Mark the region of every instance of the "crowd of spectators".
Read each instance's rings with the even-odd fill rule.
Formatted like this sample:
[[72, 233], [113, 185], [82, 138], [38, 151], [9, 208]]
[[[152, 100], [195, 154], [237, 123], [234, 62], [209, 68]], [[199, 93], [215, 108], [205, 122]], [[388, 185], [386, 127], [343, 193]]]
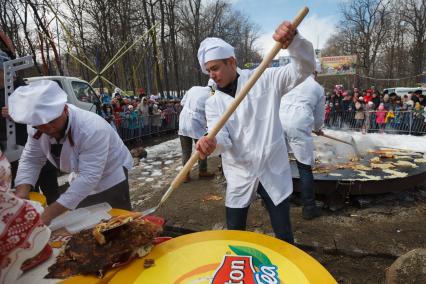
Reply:
[[102, 107], [99, 110], [99, 114], [118, 131], [123, 140], [129, 140], [141, 137], [147, 135], [159, 135], [160, 130], [168, 130], [177, 129], [179, 114], [182, 108], [179, 101], [175, 100], [160, 100], [154, 96], [149, 97], [143, 94], [137, 97], [133, 97], [122, 96], [119, 92], [115, 92], [111, 97], [109, 94], [101, 94]]
[[[356, 88], [352, 90], [345, 90], [342, 85], [336, 85], [333, 91], [326, 94], [325, 115], [325, 127], [341, 129], [345, 128], [362, 131], [363, 133], [388, 131], [398, 133], [408, 133], [416, 135], [426, 135], [426, 99], [421, 90], [409, 93], [401, 97], [394, 93], [381, 92], [373, 87], [363, 90]], [[118, 132], [123, 140], [130, 140], [148, 135], [158, 135], [161, 130], [178, 130], [178, 119], [182, 107], [179, 100], [161, 100], [154, 96], [149, 96], [142, 94], [136, 97], [123, 96], [117, 91], [113, 95], [101, 94], [102, 106], [99, 110], [99, 114], [107, 120]]]
[[361, 91], [357, 88], [350, 90], [345, 90], [342, 85], [336, 85], [332, 93], [327, 93], [326, 97], [325, 114], [325, 126], [333, 128], [347, 128], [360, 130], [365, 133], [370, 132], [378, 132], [391, 131], [399, 133], [426, 134], [426, 99], [421, 90], [409, 93], [401, 97], [394, 93], [380, 92], [373, 87]]

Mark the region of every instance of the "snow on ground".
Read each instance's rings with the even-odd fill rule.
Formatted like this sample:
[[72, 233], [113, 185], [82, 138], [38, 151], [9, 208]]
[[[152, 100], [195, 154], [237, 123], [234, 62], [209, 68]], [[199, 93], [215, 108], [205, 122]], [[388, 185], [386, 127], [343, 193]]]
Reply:
[[163, 180], [169, 180], [177, 174], [175, 170], [177, 167], [181, 167], [181, 148], [179, 139], [174, 139], [144, 149], [147, 151], [147, 159], [141, 159], [139, 165], [129, 172], [129, 179], [130, 189], [132, 193], [132, 205], [137, 206], [141, 204], [141, 200], [148, 200], [158, 191], [168, 187], [169, 185], [163, 182]]
[[145, 148], [145, 151], [146, 149], [148, 156], [147, 154], [148, 159], [152, 160], [159, 157], [164, 158], [173, 158], [181, 155], [181, 149], [180, 142], [179, 138], [175, 138], [177, 139], [170, 140], [159, 144], [154, 146]]

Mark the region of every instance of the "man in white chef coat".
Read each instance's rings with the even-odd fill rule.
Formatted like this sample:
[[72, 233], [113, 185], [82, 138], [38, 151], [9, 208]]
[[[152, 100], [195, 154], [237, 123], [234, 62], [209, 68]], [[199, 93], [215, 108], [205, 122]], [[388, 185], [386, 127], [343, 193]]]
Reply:
[[293, 89], [282, 98], [279, 115], [284, 130], [285, 138], [296, 159], [299, 174], [300, 188], [303, 206], [302, 213], [302, 217], [307, 220], [312, 219], [321, 215], [321, 209], [315, 205], [315, 201], [314, 182], [312, 170], [315, 161], [314, 156], [314, 144], [312, 136], [312, 132], [321, 134], [324, 121], [325, 105], [325, 96], [324, 89], [316, 80], [316, 75], [321, 69], [320, 61], [316, 61], [315, 73], [310, 76], [303, 82]]
[[83, 110], [67, 103], [67, 95], [56, 82], [49, 80], [40, 80], [18, 88], [9, 98], [9, 114], [15, 122], [23, 123], [28, 125], [28, 139], [21, 157], [15, 182], [16, 190], [16, 195], [22, 198], [28, 198], [28, 193], [37, 180], [41, 168], [47, 159], [61, 171], [69, 173], [72, 178], [69, 188], [54, 202], [47, 207], [42, 216], [43, 221], [48, 225], [53, 219], [67, 210], [91, 205], [107, 201], [114, 208], [131, 210], [127, 172], [132, 166], [133, 160], [129, 151], [113, 128], [101, 117], [94, 113]]
[[[273, 37], [276, 41], [281, 42], [288, 50], [293, 59], [292, 63], [284, 67], [266, 69], [262, 75], [219, 133], [215, 139], [209, 139], [205, 136], [199, 139], [196, 147], [200, 154], [201, 158], [211, 154], [221, 154], [224, 174], [227, 180], [226, 201], [226, 220], [228, 229], [245, 230], [248, 209], [257, 192], [263, 199], [270, 216], [273, 229], [276, 237], [291, 243], [294, 241], [290, 222], [288, 197], [292, 192], [292, 179], [286, 147], [283, 137], [283, 131], [279, 118], [279, 108], [281, 96], [306, 79], [314, 70], [314, 54], [312, 44], [298, 35], [290, 22], [284, 22], [277, 29]], [[237, 64], [233, 47], [219, 38], [206, 38], [201, 44], [197, 54], [202, 71], [217, 83], [215, 95], [209, 98], [206, 103], [206, 113], [208, 129], [212, 128], [254, 71], [237, 69]]]
[[[211, 95], [215, 84], [213, 80], [209, 80], [209, 85], [204, 87], [200, 86], [194, 86], [186, 92], [181, 102], [183, 107], [179, 117], [179, 130], [178, 132], [181, 144], [182, 152], [182, 164], [185, 165], [192, 153], [192, 144], [197, 142], [199, 138], [205, 134], [207, 130], [207, 124], [205, 112], [205, 102]], [[214, 176], [214, 173], [208, 172], [207, 167], [207, 158], [198, 161], [199, 171], [199, 178], [209, 178]], [[187, 183], [190, 179], [190, 173], [189, 172], [185, 180]]]

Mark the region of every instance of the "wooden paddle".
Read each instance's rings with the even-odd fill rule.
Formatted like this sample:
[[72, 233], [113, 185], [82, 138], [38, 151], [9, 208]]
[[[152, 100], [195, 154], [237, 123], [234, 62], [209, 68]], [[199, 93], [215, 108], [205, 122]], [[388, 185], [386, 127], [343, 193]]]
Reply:
[[[282, 44], [280, 42], [276, 42], [274, 46], [265, 57], [235, 98], [228, 108], [222, 115], [213, 128], [210, 129], [207, 137], [212, 140], [222, 128], [253, 86], [274, 58], [282, 48]], [[195, 163], [199, 160], [199, 152], [195, 151], [175, 178], [157, 206], [146, 210], [142, 212], [143, 216], [151, 214], [157, 210], [170, 195], [172, 191], [180, 186], [183, 182]], [[293, 27], [297, 28], [307, 14], [309, 10], [306, 6], [299, 11], [299, 12], [292, 22]]]

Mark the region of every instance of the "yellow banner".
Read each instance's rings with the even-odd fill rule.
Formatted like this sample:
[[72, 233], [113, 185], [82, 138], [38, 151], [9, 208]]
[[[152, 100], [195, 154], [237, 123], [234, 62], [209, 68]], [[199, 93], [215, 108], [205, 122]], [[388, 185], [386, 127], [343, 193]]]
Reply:
[[321, 74], [337, 75], [344, 74], [355, 74], [356, 70], [356, 55], [351, 55], [349, 56], [340, 56], [322, 57], [319, 59], [321, 63], [322, 67], [322, 71]]

